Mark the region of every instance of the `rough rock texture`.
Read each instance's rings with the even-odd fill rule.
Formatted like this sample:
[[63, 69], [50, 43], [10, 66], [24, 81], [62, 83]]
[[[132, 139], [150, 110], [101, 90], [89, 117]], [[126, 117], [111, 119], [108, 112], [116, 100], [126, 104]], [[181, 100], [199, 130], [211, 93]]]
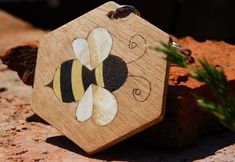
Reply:
[[[191, 161], [195, 160], [202, 161], [234, 161], [235, 157], [235, 136], [232, 132], [226, 131], [219, 131], [201, 136], [197, 136], [210, 129], [214, 130], [219, 126], [215, 119], [211, 116], [203, 112], [196, 106], [195, 101], [190, 92], [191, 91], [201, 93], [205, 95], [210, 96], [208, 88], [201, 84], [187, 77], [187, 71], [178, 67], [172, 66], [170, 76], [167, 103], [166, 118], [162, 123], [147, 130], [142, 133], [119, 144], [95, 156], [87, 156], [81, 149], [44, 121], [32, 112], [30, 107], [32, 88], [23, 84], [17, 75], [17, 73], [10, 70], [4, 65], [0, 64], [0, 161]], [[205, 42], [197, 42], [188, 36], [187, 38], [178, 40], [183, 46], [192, 49], [194, 58], [204, 57], [217, 66], [223, 66], [228, 77], [232, 88], [234, 89], [235, 67], [235, 46], [220, 42], [207, 41]], [[0, 56], [10, 56], [15, 49], [19, 50], [19, 47], [36, 47], [37, 44], [30, 44], [13, 47], [26, 40], [19, 40], [12, 44], [11, 39], [18, 35], [11, 34], [3, 39], [10, 44], [0, 44], [0, 48], [5, 50], [14, 47], [12, 51], [2, 52]], [[164, 146], [165, 145], [177, 147], [191, 142], [194, 141], [192, 144], [178, 149], [162, 149], [158, 146]], [[17, 23], [24, 24], [22, 21], [12, 19], [8, 29], [13, 31], [10, 26], [16, 27]], [[19, 61], [15, 66], [26, 71], [29, 67], [19, 64], [23, 59], [19, 57]], [[1, 14], [5, 14], [6, 18], [12, 17], [5, 13], [1, 12], [0, 15], [0, 22], [3, 22]], [[18, 71], [18, 74], [25, 74], [26, 78], [34, 73], [26, 73]], [[20, 32], [27, 33], [28, 28], [26, 28]], [[0, 36], [5, 34], [0, 29]], [[142, 143], [154, 144], [153, 146], [147, 145]], [[0, 23], [0, 28], [6, 24]], [[34, 30], [30, 26], [28, 30]], [[15, 55], [23, 53], [15, 52]], [[31, 79], [29, 85], [34, 81]], [[10, 60], [11, 57], [5, 60]]]
[[34, 79], [35, 68], [37, 55], [37, 51], [38, 47], [37, 48], [38, 42], [39, 41], [31, 41], [17, 46], [10, 49], [5, 52], [4, 56], [2, 56], [2, 62], [7, 65], [9, 69], [16, 71], [23, 82], [28, 85], [33, 85]]

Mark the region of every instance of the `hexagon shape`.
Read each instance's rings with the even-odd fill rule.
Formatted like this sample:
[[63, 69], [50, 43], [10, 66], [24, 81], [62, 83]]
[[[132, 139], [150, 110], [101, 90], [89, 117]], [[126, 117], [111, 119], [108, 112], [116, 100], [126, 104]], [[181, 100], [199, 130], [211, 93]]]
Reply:
[[90, 154], [98, 152], [161, 121], [164, 116], [164, 104], [169, 70], [167, 62], [164, 55], [158, 52], [149, 49], [149, 46], [160, 46], [160, 42], [169, 42], [169, 36], [145, 20], [132, 13], [125, 17], [117, 19], [110, 19], [106, 14], [120, 6], [113, 2], [108, 2], [46, 35], [41, 39], [39, 48], [37, 61], [32, 105], [33, 111]]

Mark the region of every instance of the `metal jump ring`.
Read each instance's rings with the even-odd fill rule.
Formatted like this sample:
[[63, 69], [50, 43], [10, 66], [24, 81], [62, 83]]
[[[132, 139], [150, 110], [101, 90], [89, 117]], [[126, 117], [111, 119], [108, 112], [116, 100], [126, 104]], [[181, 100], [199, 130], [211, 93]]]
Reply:
[[185, 56], [185, 60], [189, 63], [191, 64], [195, 62], [195, 60], [193, 56], [192, 55], [192, 51], [189, 49], [183, 47], [179, 44], [175, 42], [174, 43], [172, 39], [171, 38], [169, 42], [172, 47], [176, 48], [176, 50], [178, 50], [181, 54]]
[[129, 5], [122, 5], [119, 7], [114, 11], [112, 11], [108, 12], [107, 16], [112, 19], [116, 19], [118, 18], [125, 17], [131, 13], [131, 12], [139, 16], [140, 16], [140, 12], [133, 6]]
[[176, 48], [179, 52], [183, 54], [187, 57], [191, 56], [192, 53], [191, 50], [183, 47], [179, 44], [175, 42], [170, 38], [169, 42], [172, 47]]

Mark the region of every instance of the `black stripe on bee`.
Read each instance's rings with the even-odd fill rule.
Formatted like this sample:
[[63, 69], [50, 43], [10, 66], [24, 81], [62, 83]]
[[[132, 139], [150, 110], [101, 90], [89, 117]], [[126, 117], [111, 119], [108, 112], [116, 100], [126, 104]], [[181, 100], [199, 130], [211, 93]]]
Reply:
[[61, 75], [60, 76], [60, 83], [61, 81], [60, 85], [62, 101], [65, 102], [73, 102], [74, 100], [74, 98], [72, 90], [72, 85], [71, 80], [72, 70], [73, 60], [71, 60], [64, 62], [61, 66], [60, 71]]
[[84, 66], [82, 66], [82, 77], [84, 89], [85, 91], [91, 84], [95, 84], [96, 86], [96, 84], [95, 69], [91, 71], [87, 68]]

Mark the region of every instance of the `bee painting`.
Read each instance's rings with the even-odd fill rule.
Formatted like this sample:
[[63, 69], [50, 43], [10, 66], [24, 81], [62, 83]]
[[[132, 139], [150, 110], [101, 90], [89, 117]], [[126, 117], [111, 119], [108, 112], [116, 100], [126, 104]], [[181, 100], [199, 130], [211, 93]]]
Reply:
[[[128, 77], [128, 70], [127, 63], [120, 57], [111, 54], [112, 45], [113, 41], [110, 33], [106, 29], [98, 27], [91, 31], [88, 35], [86, 39], [80, 38], [73, 40], [72, 47], [75, 55], [77, 59], [68, 60], [62, 63], [55, 71], [53, 80], [47, 85], [53, 89], [54, 93], [61, 102], [69, 103], [74, 102], [79, 102], [76, 109], [76, 118], [79, 122], [83, 122], [91, 118], [92, 118], [95, 124], [102, 126], [109, 124], [116, 116], [118, 108], [118, 102], [112, 92], [122, 87]], [[141, 92], [135, 88], [136, 94]], [[138, 59], [142, 57], [142, 54]]]

